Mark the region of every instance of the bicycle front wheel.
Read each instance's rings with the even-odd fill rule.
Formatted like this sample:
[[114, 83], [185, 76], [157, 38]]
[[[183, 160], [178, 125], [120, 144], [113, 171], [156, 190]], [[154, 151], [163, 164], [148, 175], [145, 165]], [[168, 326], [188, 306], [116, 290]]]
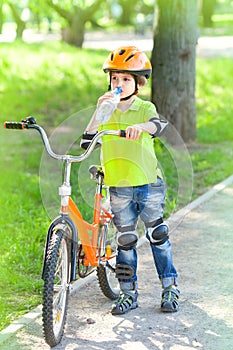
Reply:
[[43, 306], [42, 315], [44, 334], [46, 342], [52, 347], [56, 346], [60, 341], [63, 335], [66, 319], [68, 302], [69, 286], [69, 270], [70, 264], [68, 239], [66, 238], [65, 234], [61, 229], [52, 233], [46, 257], [44, 278], [43, 301]]

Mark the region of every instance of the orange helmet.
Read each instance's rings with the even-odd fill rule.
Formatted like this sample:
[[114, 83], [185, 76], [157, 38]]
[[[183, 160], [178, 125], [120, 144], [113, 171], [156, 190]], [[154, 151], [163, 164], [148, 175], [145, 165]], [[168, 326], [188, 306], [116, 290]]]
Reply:
[[127, 72], [136, 75], [144, 76], [148, 79], [150, 76], [152, 71], [152, 67], [150, 62], [145, 53], [141, 51], [135, 46], [124, 46], [112, 51], [109, 55], [103, 65], [103, 69], [105, 73], [114, 71], [123, 72]]

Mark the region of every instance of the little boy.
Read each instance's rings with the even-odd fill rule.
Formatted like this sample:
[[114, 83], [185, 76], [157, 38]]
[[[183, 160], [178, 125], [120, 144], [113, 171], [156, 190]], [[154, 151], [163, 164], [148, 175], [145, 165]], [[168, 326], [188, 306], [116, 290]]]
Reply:
[[[179, 309], [179, 291], [177, 287], [177, 273], [172, 261], [172, 255], [168, 232], [168, 226], [163, 221], [163, 212], [165, 201], [165, 185], [157, 165], [157, 161], [154, 151], [153, 138], [161, 135], [167, 124], [164, 120], [159, 119], [155, 106], [151, 102], [143, 100], [136, 96], [139, 90], [144, 86], [152, 71], [151, 64], [145, 53], [133, 46], [119, 47], [110, 53], [103, 66], [104, 73], [109, 73], [110, 82], [108, 90], [114, 90], [117, 86], [122, 89], [120, 102], [108, 121], [99, 125], [95, 112], [86, 129], [81, 142], [82, 147], [86, 146], [91, 137], [98, 131], [109, 129], [117, 130], [122, 129], [126, 130], [126, 138], [117, 138], [113, 136], [104, 136], [102, 141], [101, 154], [101, 161], [105, 177], [105, 184], [109, 187], [111, 208], [113, 213], [114, 224], [117, 229], [117, 240], [118, 248], [116, 260], [116, 277], [118, 278], [121, 290], [120, 296], [113, 306], [112, 311], [113, 315], [123, 314], [138, 307], [137, 276], [137, 253], [136, 246], [138, 239], [136, 228], [139, 215], [144, 224], [146, 231], [146, 236], [150, 243], [156, 269], [163, 288], [162, 292], [161, 311], [174, 312]], [[113, 93], [109, 91], [99, 98], [97, 108], [106, 100], [113, 97]]]

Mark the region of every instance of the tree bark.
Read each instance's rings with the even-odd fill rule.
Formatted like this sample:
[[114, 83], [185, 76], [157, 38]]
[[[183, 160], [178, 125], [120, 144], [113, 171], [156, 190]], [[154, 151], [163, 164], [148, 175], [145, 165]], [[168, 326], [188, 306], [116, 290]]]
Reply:
[[195, 79], [196, 71], [195, 64], [197, 36], [197, 0], [158, 0], [158, 23], [154, 35], [154, 43], [151, 60], [153, 69], [152, 82], [152, 100], [157, 107], [158, 112], [172, 123], [180, 134], [184, 141], [191, 141], [196, 139], [196, 117], [195, 94]]

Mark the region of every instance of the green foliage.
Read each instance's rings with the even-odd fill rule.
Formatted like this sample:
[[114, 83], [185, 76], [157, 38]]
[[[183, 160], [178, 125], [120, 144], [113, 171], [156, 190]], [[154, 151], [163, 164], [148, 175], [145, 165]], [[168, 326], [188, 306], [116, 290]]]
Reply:
[[[38, 134], [27, 131], [13, 131], [0, 129], [0, 141], [1, 153], [0, 164], [1, 170], [0, 185], [1, 189], [0, 222], [1, 227], [0, 236], [0, 273], [2, 277], [0, 283], [0, 299], [1, 329], [13, 320], [40, 302], [42, 281], [40, 281], [44, 243], [49, 220], [41, 202], [38, 171], [43, 148]], [[0, 122], [7, 120], [18, 120], [32, 114], [48, 131], [58, 125], [70, 115], [87, 107], [94, 106], [100, 94], [106, 91], [108, 84], [106, 75], [102, 71], [102, 64], [107, 55], [105, 50], [81, 50], [59, 43], [36, 44], [30, 45], [14, 43], [15, 44], [0, 44]], [[224, 179], [232, 173], [233, 128], [232, 109], [232, 80], [233, 63], [231, 59], [199, 59], [197, 63], [197, 116], [198, 138], [197, 142], [188, 146], [194, 172], [194, 187], [193, 198], [204, 192], [211, 186]], [[158, 158], [166, 177], [168, 192], [166, 216], [177, 207], [178, 171], [174, 166], [171, 170], [171, 155], [164, 145], [157, 142], [156, 147]], [[149, 84], [141, 96], [147, 100], [150, 96]], [[84, 213], [90, 216], [90, 208], [85, 202], [83, 208]], [[79, 197], [81, 189], [74, 185], [75, 197]], [[85, 183], [85, 192], [91, 192], [90, 187]], [[76, 143], [72, 149], [73, 153], [79, 150]]]

